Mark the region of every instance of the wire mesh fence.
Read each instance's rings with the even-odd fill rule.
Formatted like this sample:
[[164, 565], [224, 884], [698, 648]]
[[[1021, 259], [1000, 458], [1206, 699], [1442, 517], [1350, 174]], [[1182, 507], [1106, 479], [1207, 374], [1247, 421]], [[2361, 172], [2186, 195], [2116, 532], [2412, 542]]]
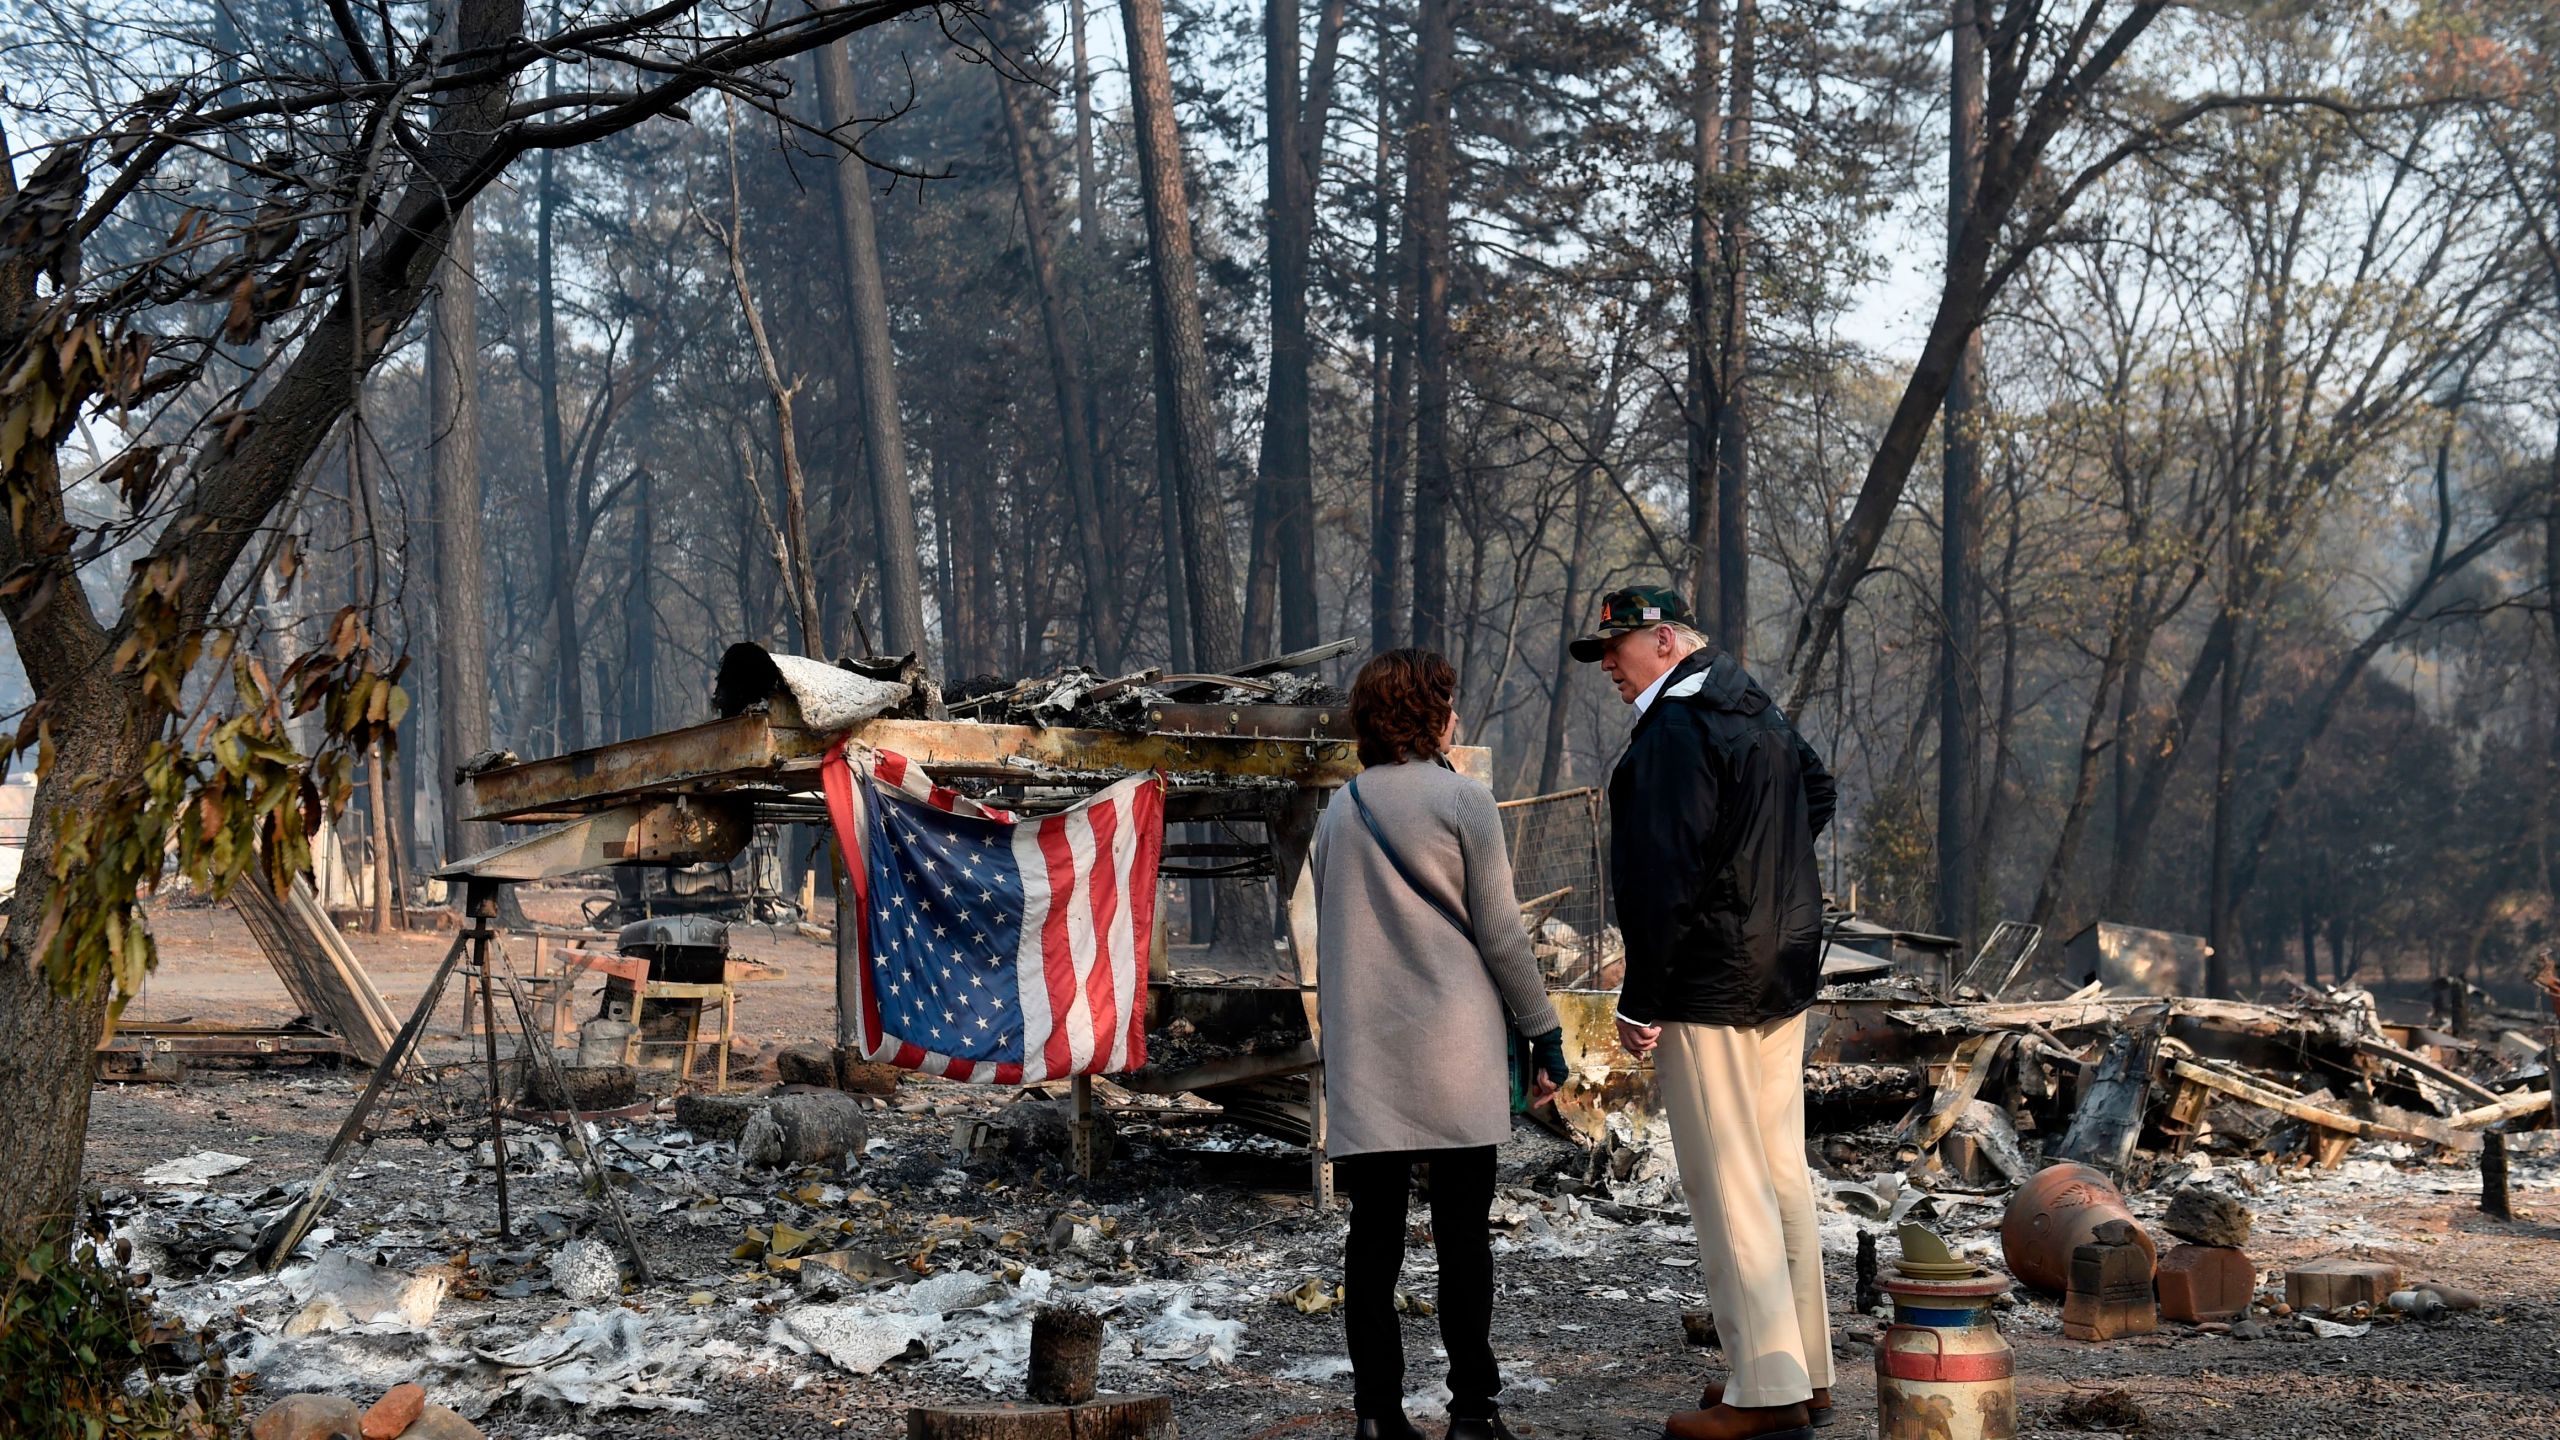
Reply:
[[1613, 956], [1607, 952], [1601, 819], [1602, 792], [1586, 787], [1499, 803], [1514, 875], [1515, 895], [1551, 979], [1568, 988], [1601, 984], [1603, 968]]

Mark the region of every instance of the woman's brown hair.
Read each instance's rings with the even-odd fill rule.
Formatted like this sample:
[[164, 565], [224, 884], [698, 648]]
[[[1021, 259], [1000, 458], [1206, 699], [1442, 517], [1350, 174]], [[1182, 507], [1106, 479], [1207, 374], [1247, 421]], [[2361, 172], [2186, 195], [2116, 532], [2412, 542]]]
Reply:
[[1366, 766], [1429, 759], [1439, 754], [1442, 734], [1452, 711], [1457, 675], [1449, 661], [1435, 651], [1417, 648], [1400, 648], [1381, 653], [1364, 664], [1353, 681], [1349, 709], [1360, 759]]

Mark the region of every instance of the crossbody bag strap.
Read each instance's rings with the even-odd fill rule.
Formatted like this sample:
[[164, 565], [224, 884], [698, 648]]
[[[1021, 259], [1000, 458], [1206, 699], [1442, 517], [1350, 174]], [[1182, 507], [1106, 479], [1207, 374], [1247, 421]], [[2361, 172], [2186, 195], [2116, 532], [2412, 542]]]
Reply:
[[1462, 915], [1422, 884], [1387, 837], [1358, 791], [1356, 778], [1345, 788], [1362, 822], [1382, 853], [1405, 884], [1453, 926], [1472, 946], [1475, 942], [1474, 932]]

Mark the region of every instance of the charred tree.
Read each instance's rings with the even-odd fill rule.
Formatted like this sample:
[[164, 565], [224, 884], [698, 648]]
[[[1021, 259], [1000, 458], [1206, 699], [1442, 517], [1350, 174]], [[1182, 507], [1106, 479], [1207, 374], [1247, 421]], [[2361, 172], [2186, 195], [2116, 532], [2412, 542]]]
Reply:
[[[840, 279], [851, 344], [846, 347], [860, 409], [882, 627], [875, 641], [884, 654], [924, 653], [928, 643], [923, 620], [921, 558], [896, 379], [894, 354], [867, 166], [855, 144], [860, 111], [849, 40], [821, 47], [817, 57], [820, 98], [829, 132], [839, 148], [833, 175], [841, 262]], [[843, 645], [842, 633], [810, 643]]]
[[1301, 83], [1299, 0], [1266, 0], [1267, 246], [1271, 334], [1270, 369], [1256, 486], [1255, 523], [1245, 628], [1258, 648], [1266, 637], [1275, 589], [1280, 650], [1301, 649], [1317, 643], [1311, 379], [1313, 348], [1308, 319], [1309, 263], [1327, 118], [1346, 0], [1327, 0], [1319, 17], [1314, 53]]
[[1211, 388], [1193, 238], [1165, 35], [1162, 0], [1122, 0], [1151, 265], [1155, 341], [1160, 360], [1160, 428], [1182, 535], [1180, 557], [1189, 610], [1188, 637], [1195, 667], [1212, 671], [1242, 663], [1242, 624], [1232, 552], [1216, 482], [1216, 419]]
[[1012, 159], [1060, 421], [1061, 461], [1067, 475], [1082, 553], [1079, 562], [1086, 633], [1095, 663], [1107, 674], [1121, 670], [1123, 648], [1119, 628], [1120, 604], [1115, 548], [1107, 542], [1100, 463], [1088, 422], [1088, 398], [1076, 340], [1071, 332], [1052, 245], [1050, 211], [1019, 84], [990, 65]]
[[1450, 439], [1450, 226], [1454, 157], [1452, 126], [1458, 0], [1419, 0], [1412, 123], [1408, 128], [1405, 226], [1413, 263], [1415, 476], [1412, 529], [1412, 645], [1441, 650], [1451, 644], [1447, 529], [1453, 491]]
[[[1975, 764], [1981, 705], [1978, 664], [1981, 464], [1979, 401], [1983, 344], [1979, 328], [1970, 331], [1952, 366], [1941, 419], [1943, 465], [1938, 656], [1940, 705], [1937, 816], [1936, 929], [1958, 941], [1960, 954], [1970, 954], [1978, 927]], [[1954, 0], [1951, 29], [1950, 129], [1946, 218], [1948, 265], [1956, 264], [1973, 211], [1981, 164], [1985, 45], [1982, 0]]]
[[1688, 303], [1686, 398], [1683, 416], [1691, 603], [1709, 628], [1721, 629], [1717, 612], [1721, 602], [1717, 444], [1723, 431], [1723, 385], [1717, 311], [1724, 296], [1718, 279], [1719, 243], [1716, 195], [1724, 160], [1722, 88], [1723, 0], [1699, 0], [1693, 24], [1690, 93], [1691, 184], [1688, 264], [1685, 277]]
[[1750, 149], [1755, 92], [1758, 31], [1757, 0], [1735, 0], [1730, 109], [1723, 139], [1725, 188], [1719, 243], [1724, 299], [1719, 321], [1720, 399], [1716, 445], [1716, 592], [1713, 611], [1703, 591], [1694, 603], [1715, 618], [1718, 643], [1742, 660], [1749, 655], [1749, 505], [1750, 501], [1749, 282], [1753, 164]]

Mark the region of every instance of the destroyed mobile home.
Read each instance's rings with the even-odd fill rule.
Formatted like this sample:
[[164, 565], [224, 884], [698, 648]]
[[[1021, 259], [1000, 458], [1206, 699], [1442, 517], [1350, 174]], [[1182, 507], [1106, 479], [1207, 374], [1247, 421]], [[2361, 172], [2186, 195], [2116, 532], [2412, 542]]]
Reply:
[[[1222, 676], [1086, 674], [964, 688], [945, 708], [909, 668], [842, 669], [740, 646], [725, 660], [710, 723], [548, 760], [497, 758], [472, 778], [481, 817], [535, 828], [448, 871], [471, 916], [406, 1020], [388, 1014], [358, 964], [323, 956], [361, 1016], [375, 1068], [360, 1091], [321, 1072], [268, 1071], [156, 1102], [142, 1129], [169, 1152], [123, 1168], [99, 1196], [99, 1234], [154, 1290], [171, 1370], [224, 1376], [263, 1440], [346, 1433], [540, 1435], [695, 1431], [929, 1436], [1275, 1434], [1349, 1411], [1339, 1323], [1341, 1220], [1329, 1197], [1306, 851], [1319, 805], [1358, 769], [1336, 695], [1301, 674], [1336, 646]], [[2159, 1374], [2212, 1374], [2253, 1342], [2395, 1345], [2393, 1365], [2423, 1371], [2433, 1335], [2549, 1361], [2550, 1297], [2484, 1297], [2479, 1268], [2428, 1268], [2378, 1215], [2509, 1210], [2560, 1196], [2549, 1014], [2466, 1013], [2462, 1033], [2388, 1022], [2364, 991], [2305, 991], [2281, 1006], [2139, 992], [2177, 975], [2130, 962], [2149, 942], [2129, 930], [2047, 947], [2023, 925], [1997, 928], [1978, 956], [1836, 913], [1804, 1064], [1844, 1378], [1892, 1418], [1948, 1402], [1903, 1363], [1929, 1326], [1913, 1295], [1957, 1294], [2031, 1356], [1979, 1409], [1985, 1435], [2142, 1425], [2142, 1400], [2083, 1380], [2127, 1375], [2105, 1342], [2167, 1334], [2191, 1349], [2144, 1353]], [[544, 949], [494, 926], [496, 888], [624, 865], [726, 864], [763, 825], [830, 820], [822, 774], [845, 733], [932, 776], [936, 806], [1058, 812], [1149, 773], [1161, 777], [1165, 882], [1274, 881], [1276, 948], [1148, 946], [1134, 1065], [1016, 1085], [961, 1085], [895, 1065], [866, 1025], [858, 925], [833, 930], [836, 1033], [731, 1072], [741, 985], [725, 927], [689, 916]], [[1531, 1434], [1620, 1436], [1707, 1372], [1715, 1331], [1648, 1070], [1614, 1045], [1614, 937], [1565, 904], [1599, 882], [1595, 829], [1585, 879], [1520, 876], [1521, 902], [1557, 987], [1573, 1078], [1502, 1150], [1505, 1404]], [[233, 1114], [308, 1134], [293, 1167], [226, 1150]], [[1429, 1267], [1409, 1265], [1399, 1310], [1430, 1315]], [[474, 1033], [434, 1042], [431, 1018], [450, 1000]], [[1407, 1409], [1426, 1418], [1443, 1399], [1423, 1365]]]

